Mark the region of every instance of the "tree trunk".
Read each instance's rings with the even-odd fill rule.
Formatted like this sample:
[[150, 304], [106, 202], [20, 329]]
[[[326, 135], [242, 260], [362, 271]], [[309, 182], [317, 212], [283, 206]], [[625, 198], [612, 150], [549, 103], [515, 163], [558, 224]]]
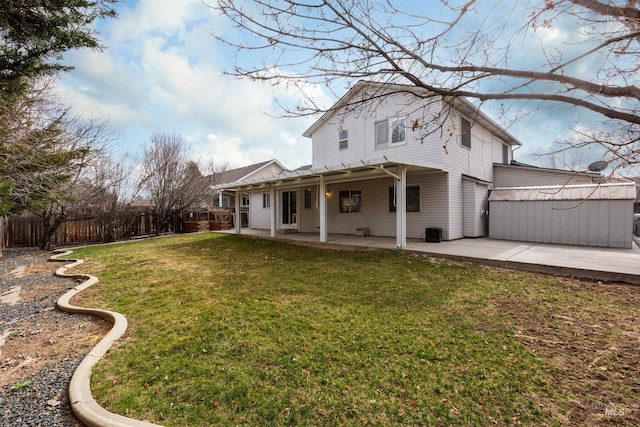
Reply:
[[55, 233], [66, 217], [66, 215], [63, 206], [60, 214], [56, 216], [53, 208], [45, 210], [42, 216], [44, 221], [43, 226], [43, 235], [42, 240], [40, 243], [40, 250], [47, 250], [51, 249], [51, 238]]

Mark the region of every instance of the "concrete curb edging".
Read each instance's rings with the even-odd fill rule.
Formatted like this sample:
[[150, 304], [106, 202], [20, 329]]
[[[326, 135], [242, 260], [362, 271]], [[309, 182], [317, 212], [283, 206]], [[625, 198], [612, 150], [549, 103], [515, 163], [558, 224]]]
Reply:
[[97, 316], [113, 324], [112, 328], [107, 334], [89, 353], [81, 362], [73, 374], [69, 387], [69, 398], [72, 409], [77, 418], [89, 427], [162, 427], [158, 425], [129, 418], [109, 412], [100, 406], [93, 398], [90, 386], [90, 379], [93, 368], [112, 346], [118, 340], [123, 336], [127, 329], [128, 323], [126, 318], [123, 314], [106, 310], [74, 306], [69, 301], [73, 296], [99, 282], [97, 277], [86, 274], [74, 274], [66, 273], [66, 270], [77, 266], [84, 262], [79, 259], [58, 259], [58, 257], [69, 255], [74, 251], [58, 252], [49, 258], [49, 261], [58, 262], [68, 262], [65, 266], [58, 268], [54, 274], [61, 277], [84, 280], [83, 282], [70, 290], [57, 300], [56, 305], [60, 310], [71, 313], [79, 313]]

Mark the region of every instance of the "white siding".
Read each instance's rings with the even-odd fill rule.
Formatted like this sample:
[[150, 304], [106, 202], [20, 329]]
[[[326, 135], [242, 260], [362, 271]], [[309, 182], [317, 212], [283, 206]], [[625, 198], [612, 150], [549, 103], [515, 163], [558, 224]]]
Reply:
[[[270, 229], [270, 212], [269, 208], [263, 208], [263, 195], [265, 192], [252, 192], [250, 195], [249, 220], [249, 227], [257, 229]], [[268, 190], [266, 192], [268, 195]]]
[[[396, 236], [396, 212], [389, 212], [389, 187], [393, 187], [393, 178], [389, 178], [328, 185], [330, 195], [328, 199], [328, 221], [330, 233], [345, 234], [355, 234], [356, 228], [365, 227], [369, 228], [370, 234], [377, 236]], [[443, 229], [443, 233], [446, 237], [447, 217], [447, 175], [441, 172], [423, 173], [412, 173], [408, 171], [407, 185], [420, 185], [420, 212], [407, 212], [407, 238], [423, 238], [426, 227], [438, 227]], [[362, 205], [361, 212], [355, 213], [339, 213], [339, 192], [347, 190], [362, 190]]]
[[249, 180], [268, 178], [277, 175], [283, 171], [283, 170], [278, 164], [274, 163], [269, 165], [250, 174], [247, 178]]
[[571, 172], [547, 170], [543, 169], [539, 170], [516, 166], [507, 166], [495, 165], [495, 176], [494, 183], [496, 187], [511, 187], [534, 186], [565, 185], [590, 184], [594, 181], [591, 177], [581, 174]]
[[464, 237], [482, 237], [486, 235], [487, 219], [486, 215], [488, 190], [487, 185], [467, 180], [463, 180], [463, 204], [464, 208], [463, 217], [463, 231]]
[[[494, 178], [493, 163], [502, 163], [503, 156], [502, 152], [503, 142], [490, 131], [478, 123], [473, 123], [473, 118], [464, 116], [453, 110], [448, 117], [443, 128], [444, 139], [443, 143], [447, 148], [443, 162], [444, 170], [462, 174], [484, 181], [493, 182]], [[472, 122], [471, 133], [471, 149], [461, 145], [461, 116]]]
[[[431, 132], [438, 129], [438, 124], [434, 122], [435, 105], [428, 106], [433, 100], [428, 101], [406, 94], [395, 94], [380, 100], [373, 100], [347, 112], [339, 111], [313, 133], [313, 167], [331, 166], [356, 162], [362, 160], [378, 159], [385, 155], [409, 159], [427, 163], [440, 168], [444, 149], [440, 140], [440, 132]], [[406, 117], [406, 143], [382, 149], [376, 149], [374, 138], [374, 126], [376, 122], [394, 117]], [[340, 129], [348, 131], [348, 149], [339, 150], [338, 137]], [[418, 125], [414, 130], [413, 126], [414, 122]]]
[[[299, 188], [299, 193], [301, 198], [300, 203], [300, 208], [298, 215], [299, 228], [300, 232], [311, 233], [319, 232], [319, 211], [318, 186], [311, 186], [307, 187], [303, 187]], [[311, 190], [311, 208], [305, 208], [304, 198], [306, 189]]]
[[448, 233], [443, 233], [443, 238], [446, 240], [454, 240], [464, 237], [463, 228], [463, 197], [462, 184], [463, 182], [461, 173], [450, 173], [448, 175], [448, 210], [449, 216]]

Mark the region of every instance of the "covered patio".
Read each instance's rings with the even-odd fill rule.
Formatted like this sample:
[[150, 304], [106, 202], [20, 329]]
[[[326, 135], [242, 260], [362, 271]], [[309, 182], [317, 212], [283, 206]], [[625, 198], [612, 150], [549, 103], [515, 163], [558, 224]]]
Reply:
[[[237, 223], [234, 230], [238, 234], [266, 233], [269, 237], [275, 237], [287, 225], [293, 231], [301, 232], [298, 221], [300, 214], [296, 211], [287, 212], [291, 217], [284, 220], [285, 213], [283, 211], [284, 202], [280, 201], [282, 193], [290, 190], [294, 192], [305, 187], [313, 187], [318, 195], [312, 199], [317, 200], [317, 233], [308, 233], [317, 242], [324, 243], [329, 241], [329, 229], [332, 224], [328, 208], [332, 186], [343, 184], [385, 179], [392, 179], [394, 190], [394, 223], [393, 228], [395, 235], [393, 248], [407, 249], [408, 242], [412, 239], [407, 237], [407, 177], [409, 168], [412, 172], [439, 172], [446, 176], [436, 165], [416, 162], [384, 156], [383, 158], [333, 166], [282, 172], [277, 176], [234, 182], [212, 187], [214, 190], [230, 192], [237, 194], [266, 193], [273, 202], [269, 204], [268, 223], [267, 231], [243, 228]], [[236, 210], [240, 210], [240, 197], [235, 197]], [[447, 221], [447, 215], [445, 211], [439, 221]], [[295, 206], [296, 201], [292, 200], [286, 203]], [[391, 242], [390, 238], [383, 238], [385, 242]], [[446, 182], [441, 186], [446, 189]]]

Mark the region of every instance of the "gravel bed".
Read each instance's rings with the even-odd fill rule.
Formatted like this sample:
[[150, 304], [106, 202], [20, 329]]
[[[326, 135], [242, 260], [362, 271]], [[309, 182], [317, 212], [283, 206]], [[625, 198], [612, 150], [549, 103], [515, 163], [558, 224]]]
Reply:
[[[19, 288], [20, 299], [12, 304], [8, 302], [0, 303], [0, 336], [6, 340], [3, 346], [0, 340], [0, 373], [13, 372], [11, 384], [4, 384], [0, 390], [1, 426], [79, 426], [83, 425], [73, 416], [68, 399], [68, 388], [71, 376], [82, 359], [91, 347], [89, 343], [77, 344], [76, 336], [82, 336], [85, 327], [94, 334], [98, 333], [83, 325], [88, 324], [95, 325], [96, 320], [90, 316], [65, 313], [55, 308], [55, 301], [75, 284], [72, 280], [55, 277], [51, 271], [63, 264], [49, 265], [43, 263], [51, 253], [32, 249], [7, 249], [0, 260], [0, 294], [5, 296]], [[24, 276], [15, 270], [25, 267]], [[7, 349], [13, 344], [13, 352]]]
[[24, 378], [23, 383], [31, 382], [29, 385], [15, 391], [5, 390], [0, 391], [0, 406], [4, 413], [0, 418], [0, 425], [13, 426], [49, 426], [54, 427], [83, 426], [72, 413], [68, 398], [68, 389], [70, 378], [83, 357], [70, 357], [60, 362], [54, 363], [46, 368]]

